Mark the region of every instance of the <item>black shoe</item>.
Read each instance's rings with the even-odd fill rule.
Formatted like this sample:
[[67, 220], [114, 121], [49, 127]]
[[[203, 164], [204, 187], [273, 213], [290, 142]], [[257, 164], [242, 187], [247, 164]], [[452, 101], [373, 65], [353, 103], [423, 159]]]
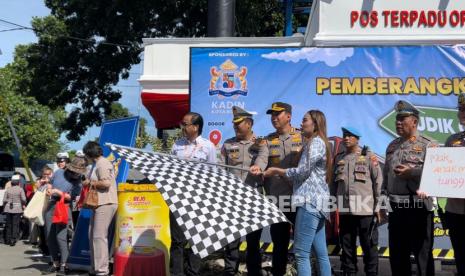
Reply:
[[9, 245], [11, 246], [15, 246], [16, 242], [15, 241], [11, 241]]
[[58, 268], [53, 265], [52, 265], [47, 269], [42, 271], [41, 274], [44, 275], [52, 274], [57, 272], [58, 270]]
[[68, 269], [64, 266], [60, 266], [59, 270], [56, 273], [57, 276], [63, 276], [67, 275]]

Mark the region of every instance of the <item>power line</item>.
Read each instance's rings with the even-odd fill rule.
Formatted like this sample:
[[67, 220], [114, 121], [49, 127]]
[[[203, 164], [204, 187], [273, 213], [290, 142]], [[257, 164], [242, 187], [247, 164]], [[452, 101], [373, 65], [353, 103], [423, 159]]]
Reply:
[[11, 31], [24, 30], [28, 30], [27, 28], [17, 27], [19, 28], [14, 28], [2, 30], [0, 30], [0, 32], [7, 32]]
[[[15, 29], [11, 29], [7, 31], [11, 31], [20, 30], [24, 29], [34, 31], [40, 33], [44, 33], [44, 31], [43, 30], [39, 30], [34, 28], [25, 26], [12, 22], [2, 19], [0, 19], [0, 22], [6, 23], [15, 26], [19, 28]], [[75, 40], [86, 42], [94, 44], [96, 41], [92, 39], [81, 38], [72, 36], [60, 35], [57, 36], [60, 37]], [[99, 42], [98, 44], [102, 45], [115, 46], [120, 47], [129, 48], [133, 47], [131, 45], [114, 43], [108, 42]]]
[[8, 24], [13, 25], [17, 27], [19, 27], [34, 30], [30, 27], [28, 27], [14, 23], [3, 19], [0, 19], [0, 22], [3, 22]]

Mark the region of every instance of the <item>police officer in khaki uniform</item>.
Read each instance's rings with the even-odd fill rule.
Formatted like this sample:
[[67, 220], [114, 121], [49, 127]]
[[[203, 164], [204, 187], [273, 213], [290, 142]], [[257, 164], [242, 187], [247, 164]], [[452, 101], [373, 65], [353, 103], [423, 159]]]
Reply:
[[[277, 167], [285, 169], [292, 167], [296, 167], [300, 158], [300, 152], [302, 148], [302, 136], [300, 130], [296, 129], [291, 126], [292, 107], [289, 104], [281, 102], [275, 102], [267, 112], [271, 117], [272, 126], [277, 130], [265, 137], [266, 148], [268, 155], [268, 167]], [[279, 223], [271, 225], [270, 230], [273, 243], [272, 270], [272, 275], [284, 275], [286, 271], [291, 224], [287, 223]], [[295, 218], [295, 213], [290, 210], [290, 199], [293, 191], [292, 186], [292, 182], [287, 179], [278, 176], [274, 176], [265, 179], [265, 191], [268, 196], [274, 196], [278, 203], [283, 202], [289, 203], [287, 206], [279, 206], [290, 221], [294, 224]], [[250, 171], [255, 172], [259, 171], [256, 167], [252, 167]], [[258, 166], [263, 164], [256, 163]]]
[[422, 171], [427, 148], [436, 146], [435, 142], [420, 134], [417, 129], [419, 118], [419, 110], [407, 101], [401, 100], [395, 104], [396, 115], [396, 131], [399, 136], [390, 143], [386, 151], [386, 161], [383, 173], [383, 179], [382, 194], [388, 196], [391, 209], [389, 213], [389, 246], [392, 275], [411, 275], [411, 267], [410, 256], [413, 252], [417, 266], [417, 275], [434, 275], [434, 265], [432, 253], [433, 241], [433, 219], [434, 215], [431, 206], [431, 198], [424, 198], [424, 194], [419, 189]]
[[[446, 220], [450, 237], [454, 251], [455, 259], [458, 275], [465, 276], [465, 199], [449, 198], [446, 205]], [[465, 131], [463, 131], [452, 135], [448, 138], [445, 144], [446, 147], [465, 147]], [[458, 112], [457, 116], [461, 125], [465, 127], [465, 94], [461, 93], [458, 97]]]
[[337, 197], [340, 214], [340, 239], [342, 248], [341, 263], [343, 275], [356, 275], [357, 271], [357, 245], [356, 247], [357, 236], [359, 236], [361, 246], [364, 252], [363, 257], [366, 275], [377, 275], [378, 271], [378, 234], [377, 227], [378, 215], [377, 208], [382, 182], [382, 172], [376, 156], [365, 146], [363, 149], [359, 146], [360, 132], [356, 129], [352, 127], [342, 127], [345, 150], [337, 155], [335, 159], [335, 167], [334, 182], [332, 187], [335, 191], [334, 193]]
[[[244, 170], [227, 169], [241, 179], [246, 184], [261, 190], [263, 185], [261, 177], [252, 174], [248, 171], [251, 165], [258, 164], [260, 170], [265, 170], [268, 157], [266, 151], [265, 145], [261, 140], [256, 138], [252, 130], [253, 122], [253, 117], [251, 113], [237, 106], [232, 107], [233, 115], [233, 126], [236, 135], [224, 142], [221, 152], [221, 163], [237, 167]], [[261, 257], [259, 251], [259, 243], [261, 231], [251, 233], [246, 236], [247, 242], [247, 251], [246, 260], [248, 275], [260, 275], [261, 271]], [[238, 272], [239, 258], [239, 247], [240, 239], [225, 247], [225, 268], [224, 275], [233, 275]]]

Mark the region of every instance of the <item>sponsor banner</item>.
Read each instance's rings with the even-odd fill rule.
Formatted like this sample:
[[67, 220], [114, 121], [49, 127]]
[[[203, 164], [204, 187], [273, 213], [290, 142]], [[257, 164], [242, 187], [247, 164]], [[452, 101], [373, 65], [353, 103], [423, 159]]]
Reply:
[[[118, 156], [114, 155], [109, 148], [105, 147], [105, 143], [116, 143], [122, 145], [134, 147], [136, 138], [139, 117], [130, 117], [121, 119], [106, 121], [102, 123], [100, 135], [99, 139], [99, 143], [104, 150], [103, 155], [110, 160], [114, 165], [117, 176], [116, 183], [125, 183], [128, 174], [129, 168], [128, 164]], [[90, 253], [88, 232], [92, 211], [88, 209], [81, 209], [73, 238], [67, 263], [69, 268], [74, 269], [82, 269], [86, 270], [90, 268]], [[109, 234], [109, 247], [113, 247], [113, 227], [110, 227]]]
[[387, 144], [396, 137], [394, 122], [395, 118], [394, 103], [399, 100], [407, 100], [424, 112], [420, 114], [419, 129], [426, 135], [435, 139], [442, 144], [449, 135], [463, 130], [456, 117], [457, 94], [465, 91], [465, 46], [421, 46], [416, 47], [369, 47], [347, 48], [191, 48], [191, 110], [203, 115], [205, 122], [203, 135], [219, 145], [234, 134], [232, 126], [232, 106], [236, 105], [258, 113], [254, 118], [254, 130], [258, 136], [263, 136], [273, 131], [269, 116], [266, 112], [274, 101], [281, 101], [289, 103], [293, 106], [292, 124], [298, 128], [305, 112], [311, 109], [319, 109], [327, 115], [328, 136], [341, 136], [341, 126], [352, 126], [362, 130], [361, 143], [369, 145], [378, 155], [384, 156]]
[[[328, 136], [342, 137], [341, 126], [351, 126], [361, 130], [360, 144], [369, 146], [372, 151], [381, 157], [385, 156], [386, 147], [396, 137], [394, 103], [399, 100], [407, 100], [421, 110], [418, 128], [424, 134], [443, 144], [449, 135], [465, 130], [457, 121], [457, 94], [465, 92], [465, 46], [410, 46], [405, 47], [285, 48], [191, 48], [190, 93], [191, 111], [201, 113], [205, 120], [203, 136], [208, 137], [219, 148], [226, 139], [234, 136], [232, 125], [232, 106], [236, 105], [255, 113], [253, 130], [257, 136], [264, 136], [274, 131], [266, 111], [273, 102], [280, 101], [293, 105], [292, 125], [299, 128], [303, 115], [311, 109], [319, 109], [326, 114]], [[437, 248], [450, 248], [449, 241], [440, 239]]]
[[154, 184], [131, 184], [121, 183], [118, 187], [118, 200], [119, 204], [115, 233], [115, 250], [118, 254], [129, 255], [142, 255], [151, 256], [161, 252], [164, 257], [166, 271], [169, 271], [169, 250], [171, 241], [169, 223], [169, 211], [168, 207]]

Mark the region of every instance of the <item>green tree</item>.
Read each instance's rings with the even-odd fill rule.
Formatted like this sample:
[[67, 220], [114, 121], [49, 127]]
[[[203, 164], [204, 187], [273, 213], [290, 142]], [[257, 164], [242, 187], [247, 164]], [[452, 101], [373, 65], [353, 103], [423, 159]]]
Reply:
[[126, 107], [124, 107], [121, 103], [117, 102], [115, 102], [111, 104], [109, 112], [105, 116], [105, 120], [112, 120], [116, 119], [125, 118], [133, 116]]
[[[51, 16], [33, 19], [32, 25], [39, 42], [17, 48], [15, 60], [12, 67], [20, 77], [16, 85], [16, 92], [36, 98], [39, 103], [47, 106], [54, 110], [63, 110], [67, 104], [73, 104], [73, 108], [63, 122], [62, 128], [67, 134], [68, 140], [78, 140], [91, 125], [100, 125], [102, 121], [111, 111], [111, 105], [121, 97], [121, 92], [113, 87], [122, 79], [127, 79], [132, 65], [139, 63], [142, 49], [142, 37], [198, 37], [205, 36], [207, 27], [207, 0], [133, 0], [129, 1], [119, 0], [45, 0], [45, 4], [51, 11]], [[239, 36], [272, 36], [282, 34], [283, 20], [281, 2], [274, 0], [236, 0], [236, 31]]]
[[50, 160], [54, 159], [55, 155], [60, 149], [62, 145], [59, 142], [59, 131], [58, 126], [64, 117], [64, 112], [55, 112], [46, 107], [41, 105], [32, 97], [21, 96], [13, 92], [14, 76], [11, 72], [10, 67], [0, 68], [0, 99], [2, 106], [0, 110], [1, 115], [0, 118], [0, 147], [1, 150], [10, 152], [18, 150], [7, 122], [7, 112], [11, 119], [20, 143], [30, 159], [41, 158]]
[[[135, 116], [129, 112], [129, 110], [118, 102], [114, 102], [113, 104], [112, 102], [110, 109], [108, 113], [105, 117], [105, 120], [109, 120], [130, 117]], [[151, 141], [152, 137], [146, 132], [147, 120], [144, 118], [140, 118], [139, 121], [138, 136], [136, 140], [136, 147], [139, 148], [145, 148]]]

